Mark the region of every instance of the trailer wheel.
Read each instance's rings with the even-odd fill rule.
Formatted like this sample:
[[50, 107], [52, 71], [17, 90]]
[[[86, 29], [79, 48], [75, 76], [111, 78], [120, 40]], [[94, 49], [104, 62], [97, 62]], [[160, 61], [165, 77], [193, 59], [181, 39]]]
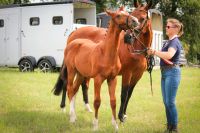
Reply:
[[53, 72], [53, 67], [51, 63], [47, 60], [41, 60], [38, 65], [38, 67], [40, 71], [45, 73], [49, 72]]
[[34, 68], [31, 62], [31, 61], [28, 60], [28, 59], [25, 59], [21, 60], [19, 64], [19, 68], [20, 72], [29, 72], [34, 71]]

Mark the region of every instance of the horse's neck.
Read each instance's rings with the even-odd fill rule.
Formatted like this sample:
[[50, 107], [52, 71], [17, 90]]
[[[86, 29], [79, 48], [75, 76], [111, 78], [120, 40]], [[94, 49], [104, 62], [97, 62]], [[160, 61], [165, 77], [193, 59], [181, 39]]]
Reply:
[[152, 30], [150, 29], [144, 34], [143, 38], [144, 36], [144, 43], [146, 47], [150, 47], [152, 42]]
[[[135, 48], [138, 49], [144, 50], [142, 49], [147, 48], [149, 48], [151, 46], [152, 40], [152, 32], [151, 28], [149, 28], [146, 33], [142, 33], [139, 37], [138, 39], [139, 39], [138, 43]], [[143, 44], [141, 44], [142, 42]], [[142, 45], [144, 44], [144, 46]]]
[[119, 45], [118, 40], [119, 42], [119, 37], [121, 30], [117, 24], [115, 24], [111, 19], [110, 23], [106, 37], [103, 43], [103, 48], [105, 52], [104, 54], [106, 55], [113, 56], [117, 54], [117, 52]]

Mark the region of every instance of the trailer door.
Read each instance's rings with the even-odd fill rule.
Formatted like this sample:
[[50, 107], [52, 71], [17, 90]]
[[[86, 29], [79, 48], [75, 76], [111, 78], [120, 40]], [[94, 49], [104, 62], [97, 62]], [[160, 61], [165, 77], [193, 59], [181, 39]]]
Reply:
[[5, 44], [6, 40], [6, 36], [5, 23], [6, 17], [2, 15], [0, 15], [0, 64], [1, 66], [5, 65], [6, 58], [5, 54], [6, 56], [5, 50], [6, 52], [6, 42]]
[[7, 16], [6, 29], [6, 64], [9, 66], [17, 66], [17, 65], [19, 58], [20, 54], [19, 56], [20, 51], [19, 42], [20, 44], [19, 35], [19, 15], [17, 14], [10, 14]]
[[19, 59], [19, 21], [18, 14], [13, 14], [7, 13], [4, 15], [0, 15], [0, 65], [3, 66], [17, 66], [17, 63]]

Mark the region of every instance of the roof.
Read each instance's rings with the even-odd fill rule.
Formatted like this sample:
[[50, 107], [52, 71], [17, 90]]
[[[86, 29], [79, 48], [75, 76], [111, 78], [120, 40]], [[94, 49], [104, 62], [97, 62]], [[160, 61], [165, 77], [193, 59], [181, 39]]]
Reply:
[[3, 5], [1, 6], [0, 4], [0, 9], [7, 8], [21, 7], [30, 6], [46, 5], [49, 5], [62, 4], [77, 3], [77, 2], [81, 3], [94, 4], [96, 3], [90, 0], [63, 0], [65, 1], [57, 2], [47, 2], [33, 3], [19, 4], [13, 4], [7, 5]]

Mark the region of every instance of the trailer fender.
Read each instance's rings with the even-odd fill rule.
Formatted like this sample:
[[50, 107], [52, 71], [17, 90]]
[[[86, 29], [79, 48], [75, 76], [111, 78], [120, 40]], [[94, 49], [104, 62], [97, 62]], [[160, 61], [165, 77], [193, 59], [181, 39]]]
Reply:
[[52, 66], [52, 67], [56, 67], [56, 62], [54, 58], [55, 57], [49, 56], [44, 56], [42, 57], [38, 60], [37, 65], [37, 67], [42, 60], [46, 60], [50, 62]]
[[21, 58], [20, 59], [18, 62], [19, 69], [21, 72], [25, 72], [34, 71], [34, 69], [36, 66], [36, 59], [32, 56], [25, 56]]
[[37, 65], [40, 71], [45, 73], [48, 72], [53, 72], [55, 70], [56, 66], [56, 62], [54, 58], [50, 56], [45, 56], [43, 57], [42, 57], [38, 60]]

